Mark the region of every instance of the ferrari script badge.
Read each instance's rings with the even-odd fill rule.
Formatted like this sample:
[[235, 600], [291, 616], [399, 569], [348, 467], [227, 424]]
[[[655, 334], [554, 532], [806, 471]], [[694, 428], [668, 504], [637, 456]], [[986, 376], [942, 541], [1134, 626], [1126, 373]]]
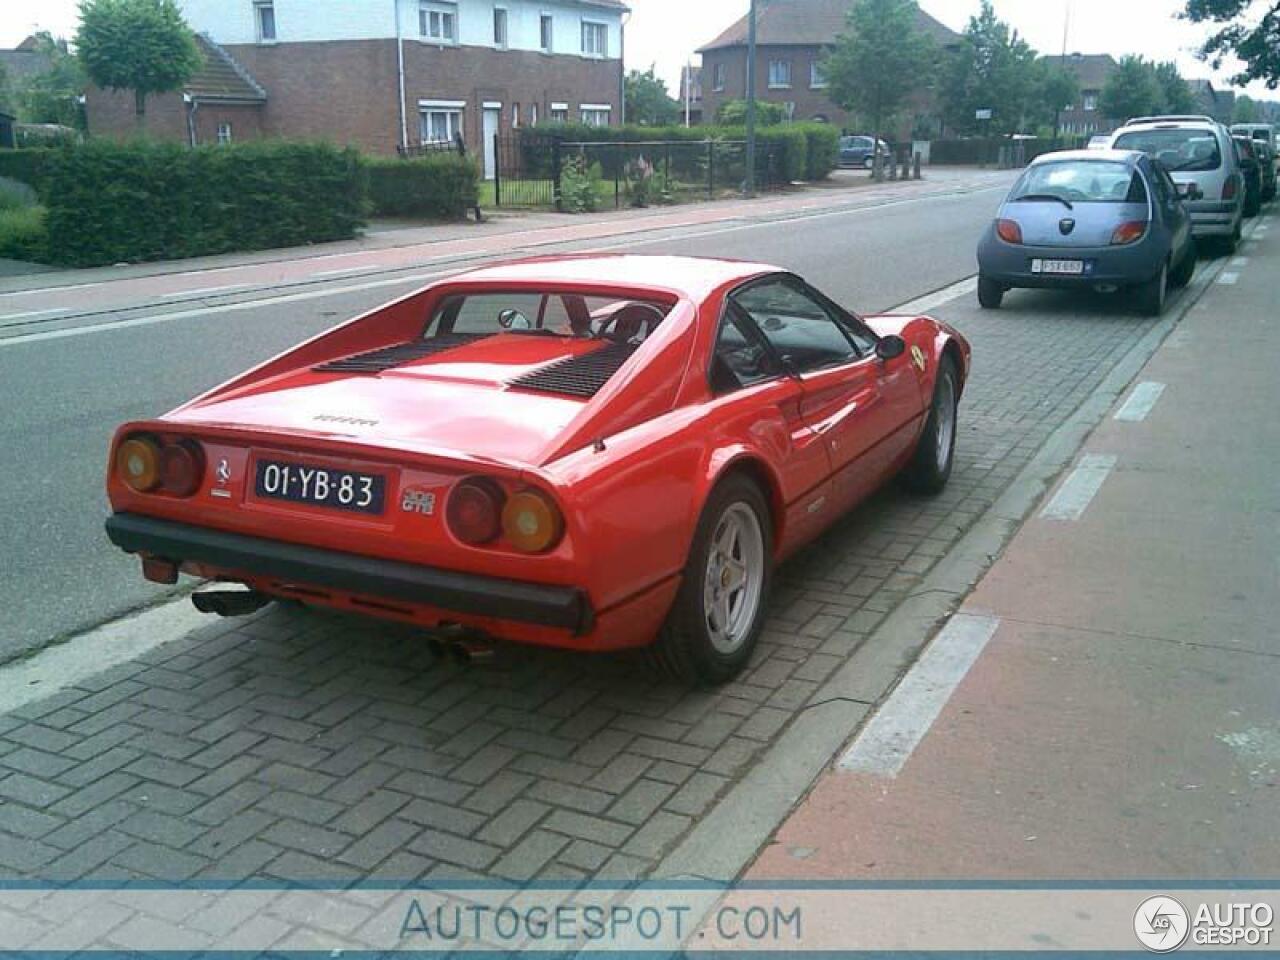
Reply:
[[922, 373], [925, 371], [927, 364], [926, 357], [920, 347], [916, 346], [911, 346], [911, 352], [912, 358], [914, 363]]

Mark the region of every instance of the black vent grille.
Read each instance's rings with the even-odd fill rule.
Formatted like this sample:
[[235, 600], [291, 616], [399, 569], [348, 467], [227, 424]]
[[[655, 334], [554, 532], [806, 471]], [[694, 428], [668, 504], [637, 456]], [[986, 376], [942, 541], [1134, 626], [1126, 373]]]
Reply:
[[491, 334], [476, 334], [450, 333], [408, 342], [353, 355], [319, 365], [314, 368], [317, 372], [335, 372], [376, 374], [439, 353], [476, 342]]
[[635, 352], [638, 346], [629, 344], [613, 344], [586, 354], [565, 358], [509, 381], [511, 386], [584, 398], [593, 397]]

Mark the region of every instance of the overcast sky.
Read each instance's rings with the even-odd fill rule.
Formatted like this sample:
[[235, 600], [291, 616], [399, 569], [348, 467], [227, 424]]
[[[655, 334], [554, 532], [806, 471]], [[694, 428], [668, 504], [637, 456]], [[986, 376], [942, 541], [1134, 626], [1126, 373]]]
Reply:
[[[1214, 76], [1207, 65], [1196, 60], [1192, 52], [1207, 28], [1178, 21], [1174, 16], [1183, 6], [1182, 0], [993, 0], [997, 15], [1013, 25], [1041, 53], [1058, 53], [1062, 49], [1064, 23], [1070, 6], [1069, 50], [1086, 53], [1139, 54], [1158, 60], [1176, 59], [1186, 77]], [[654, 63], [674, 94], [677, 89], [680, 67], [693, 52], [746, 12], [749, 0], [629, 0], [633, 11], [628, 27], [627, 66], [643, 69]], [[11, 47], [35, 29], [48, 29], [63, 36], [75, 32], [77, 0], [0, 0], [0, 47]], [[978, 0], [920, 0], [922, 8], [955, 30], [961, 30], [979, 7]], [[1248, 91], [1256, 96], [1280, 99], [1280, 93], [1272, 93], [1259, 83]]]

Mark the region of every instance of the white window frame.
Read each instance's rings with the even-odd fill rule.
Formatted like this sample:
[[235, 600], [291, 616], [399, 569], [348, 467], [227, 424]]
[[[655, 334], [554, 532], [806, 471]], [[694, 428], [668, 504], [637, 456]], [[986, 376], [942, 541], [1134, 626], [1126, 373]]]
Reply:
[[512, 129], [517, 129], [520, 127], [521, 115], [520, 116], [521, 106], [519, 102], [513, 102], [512, 106], [511, 125]]
[[[254, 0], [253, 7], [256, 42], [260, 44], [271, 44], [278, 42], [278, 24], [275, 17], [274, 0]], [[269, 12], [271, 24], [270, 35], [266, 32], [263, 16], [264, 12]]]
[[713, 65], [712, 72], [712, 88], [714, 92], [722, 92], [725, 90], [727, 78], [727, 65], [723, 62], [718, 62]]
[[220, 145], [229, 144], [233, 142], [233, 124], [229, 121], [222, 121], [217, 124], [216, 135], [216, 142]]
[[[419, 129], [421, 141], [425, 143], [435, 143], [452, 142], [458, 136], [465, 136], [464, 121], [466, 101], [450, 100], [420, 100], [418, 104], [419, 112]], [[445, 139], [433, 137], [434, 125], [430, 117], [437, 116], [444, 116]]]
[[1083, 108], [1085, 112], [1095, 112], [1097, 109], [1099, 96], [1095, 93], [1091, 92], [1083, 95], [1082, 102]]
[[430, 43], [442, 45], [456, 45], [459, 41], [458, 4], [441, 0], [422, 0], [419, 5], [419, 33], [422, 40]]
[[493, 13], [493, 42], [496, 49], [507, 49], [509, 45], [509, 30], [510, 20], [507, 7], [495, 6]]
[[[792, 85], [792, 65], [790, 60], [769, 60], [768, 65], [768, 88], [773, 89], [790, 89]], [[785, 82], [782, 78], [785, 73]]]
[[[581, 22], [581, 52], [584, 57], [604, 59], [608, 57], [609, 38], [608, 24], [600, 21], [593, 21], [584, 18]], [[592, 38], [592, 44], [588, 42], [588, 37]]]
[[550, 13], [542, 12], [539, 17], [539, 47], [542, 52], [549, 53], [554, 52], [555, 36], [555, 17]]
[[822, 61], [816, 60], [810, 62], [810, 89], [826, 89], [829, 83], [822, 68]]
[[612, 105], [608, 104], [582, 103], [579, 107], [580, 120], [585, 126], [600, 127], [607, 127], [611, 125]]
[[536, 101], [530, 104], [530, 126], [536, 126], [539, 121], [539, 105]]
[[568, 123], [570, 118], [569, 109], [569, 104], [566, 102], [552, 102], [549, 106], [549, 122], [554, 123]]

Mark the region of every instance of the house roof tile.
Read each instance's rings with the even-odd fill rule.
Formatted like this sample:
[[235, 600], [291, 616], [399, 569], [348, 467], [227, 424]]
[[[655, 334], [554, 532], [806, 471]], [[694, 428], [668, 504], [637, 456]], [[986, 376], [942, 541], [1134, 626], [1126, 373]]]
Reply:
[[1118, 62], [1109, 54], [1088, 55], [1073, 53], [1066, 56], [1048, 56], [1043, 59], [1052, 67], [1061, 67], [1072, 73], [1082, 89], [1102, 89], [1113, 72], [1118, 69]]
[[197, 35], [197, 44], [204, 61], [183, 87], [184, 92], [193, 99], [242, 102], [263, 102], [267, 99], [265, 91], [241, 65], [206, 35]]
[[[848, 14], [857, 0], [764, 0], [757, 14], [757, 43], [761, 45], [826, 45], [846, 30]], [[747, 17], [743, 16], [710, 43], [701, 48], [699, 52], [745, 45], [748, 31]], [[918, 16], [920, 29], [940, 45], [948, 46], [959, 42], [960, 36], [920, 9]]]

